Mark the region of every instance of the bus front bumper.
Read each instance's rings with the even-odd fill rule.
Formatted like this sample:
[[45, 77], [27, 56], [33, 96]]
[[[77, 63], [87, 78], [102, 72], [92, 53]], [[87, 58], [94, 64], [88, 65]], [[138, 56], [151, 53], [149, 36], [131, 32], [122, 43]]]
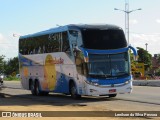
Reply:
[[86, 95], [93, 96], [100, 96], [105, 95], [116, 94], [120, 94], [131, 93], [133, 88], [132, 86], [132, 82], [131, 80], [126, 83], [120, 84], [122, 85], [109, 86], [105, 86], [93, 85], [86, 83], [86, 88], [85, 86], [86, 90]]

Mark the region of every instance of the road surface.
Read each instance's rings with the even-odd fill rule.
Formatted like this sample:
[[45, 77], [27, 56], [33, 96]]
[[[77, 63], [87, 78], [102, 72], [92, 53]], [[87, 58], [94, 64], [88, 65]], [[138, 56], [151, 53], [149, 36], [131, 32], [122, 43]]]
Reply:
[[[78, 100], [73, 100], [68, 94], [68, 96], [61, 94], [57, 94], [51, 93], [47, 96], [32, 96], [29, 90], [23, 90], [21, 87], [20, 82], [7, 82], [6, 80], [4, 84], [5, 88], [0, 92], [5, 94], [5, 98], [0, 98], [3, 101], [0, 101], [0, 110], [9, 110], [38, 111], [153, 111], [160, 111], [160, 97], [159, 90], [160, 92], [160, 87], [137, 86], [134, 86], [133, 92], [130, 94], [121, 94], [116, 97], [117, 98], [99, 97], [89, 97], [83, 96], [82, 99]], [[130, 119], [145, 119], [147, 118], [139, 117], [134, 117]], [[149, 119], [156, 119], [158, 120], [160, 118], [154, 117], [146, 117]], [[116, 118], [113, 119], [117, 120]], [[3, 105], [3, 109], [2, 108]]]

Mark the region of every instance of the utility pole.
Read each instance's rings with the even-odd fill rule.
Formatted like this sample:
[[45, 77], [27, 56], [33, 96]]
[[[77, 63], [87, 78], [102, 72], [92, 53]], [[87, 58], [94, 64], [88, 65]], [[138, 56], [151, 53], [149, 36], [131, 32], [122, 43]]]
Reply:
[[125, 0], [125, 10], [121, 10], [121, 9], [114, 8], [114, 10], [118, 10], [124, 12], [125, 14], [125, 32], [128, 43], [129, 46], [129, 15], [130, 13], [138, 10], [143, 10], [141, 8], [133, 10], [129, 10], [129, 0]]

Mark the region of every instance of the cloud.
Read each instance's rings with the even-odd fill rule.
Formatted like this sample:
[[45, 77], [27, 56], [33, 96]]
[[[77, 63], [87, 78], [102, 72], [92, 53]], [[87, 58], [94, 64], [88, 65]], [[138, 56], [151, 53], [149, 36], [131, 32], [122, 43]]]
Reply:
[[147, 49], [149, 52], [150, 53], [153, 55], [154, 54], [159, 54], [160, 52], [160, 47], [159, 49], [160, 43], [160, 33], [146, 34], [137, 34], [133, 33], [135, 34], [130, 34], [130, 41], [131, 45], [133, 45], [135, 47], [141, 47], [145, 49], [146, 49], [146, 45], [144, 44], [148, 43]]
[[133, 24], [138, 24], [138, 21], [136, 19], [132, 19], [128, 21], [130, 22], [128, 23]]
[[4, 36], [0, 33], [0, 43], [5, 40]]
[[4, 55], [8, 58], [12, 58], [16, 56], [17, 56], [18, 52], [18, 41], [16, 37], [16, 39], [14, 38], [10, 35], [5, 35], [1, 33], [0, 34], [0, 56], [3, 55]]
[[159, 23], [160, 23], [160, 19], [156, 19], [156, 22]]

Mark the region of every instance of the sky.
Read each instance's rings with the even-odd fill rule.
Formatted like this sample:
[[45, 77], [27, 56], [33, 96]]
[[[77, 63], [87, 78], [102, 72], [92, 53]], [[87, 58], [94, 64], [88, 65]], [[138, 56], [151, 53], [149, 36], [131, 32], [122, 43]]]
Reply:
[[[112, 24], [120, 26], [125, 32], [125, 12], [113, 10], [116, 8], [123, 10], [125, 9], [125, 0], [0, 0], [0, 55], [5, 55], [6, 60], [18, 56], [18, 36], [13, 38], [13, 34], [22, 35], [30, 34], [45, 30], [56, 27], [57, 25], [61, 26], [69, 24]], [[141, 10], [135, 11], [129, 14], [129, 18], [130, 44], [135, 47], [141, 47], [146, 49], [146, 43], [148, 44], [147, 47], [148, 52], [152, 54], [152, 55], [160, 53], [160, 9], [159, 4], [160, 6], [160, 0], [126, 0], [129, 1], [129, 9], [134, 10], [139, 8], [143, 9]]]

